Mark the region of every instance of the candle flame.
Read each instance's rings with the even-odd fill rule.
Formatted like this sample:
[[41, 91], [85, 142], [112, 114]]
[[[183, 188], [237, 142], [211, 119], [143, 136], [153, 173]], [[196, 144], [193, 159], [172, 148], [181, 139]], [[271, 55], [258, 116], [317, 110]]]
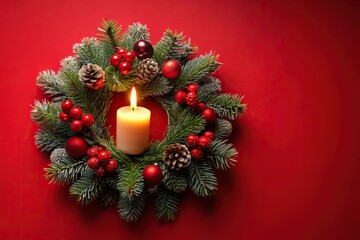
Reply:
[[133, 87], [132, 90], [131, 94], [130, 105], [132, 109], [132, 110], [136, 110], [135, 109], [137, 105], [137, 100], [135, 87]]

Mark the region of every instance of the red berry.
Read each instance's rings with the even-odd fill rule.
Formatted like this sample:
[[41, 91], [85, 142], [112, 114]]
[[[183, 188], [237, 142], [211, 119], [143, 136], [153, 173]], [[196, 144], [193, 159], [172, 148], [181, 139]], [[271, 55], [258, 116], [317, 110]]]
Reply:
[[204, 149], [208, 148], [210, 146], [211, 142], [210, 138], [209, 138], [205, 136], [201, 136], [199, 139], [199, 146]]
[[71, 100], [64, 100], [61, 105], [62, 111], [65, 113], [69, 113], [73, 106], [73, 104]]
[[82, 116], [82, 111], [80, 107], [74, 106], [76, 107], [73, 107], [70, 111], [70, 117], [73, 119], [80, 120]]
[[214, 138], [214, 133], [210, 131], [205, 131], [203, 134], [203, 136], [205, 136], [209, 138], [211, 140], [215, 139]]
[[60, 112], [59, 115], [59, 119], [63, 122], [67, 122], [71, 119], [70, 118], [69, 114], [62, 112]]
[[108, 162], [110, 160], [111, 156], [110, 152], [106, 150], [103, 150], [99, 152], [98, 157], [101, 162]]
[[106, 171], [104, 167], [100, 166], [95, 172], [95, 173], [98, 177], [102, 177], [106, 175]]
[[124, 60], [131, 63], [135, 60], [135, 56], [136, 57], [134, 52], [130, 51], [127, 51], [124, 55]]
[[122, 57], [123, 57], [126, 52], [127, 52], [126, 49], [122, 48], [117, 48], [116, 54]]
[[195, 94], [198, 90], [198, 85], [196, 84], [189, 84], [187, 87], [187, 91], [190, 92], [195, 92]]
[[88, 167], [95, 170], [96, 169], [98, 169], [100, 165], [99, 159], [96, 157], [92, 157], [88, 159]]
[[106, 163], [105, 167], [108, 172], [115, 172], [117, 168], [118, 164], [119, 163], [115, 160], [113, 159], [109, 159], [111, 160], [107, 163]]
[[210, 108], [206, 108], [202, 111], [202, 115], [205, 119], [208, 124], [211, 124], [215, 122], [216, 118], [216, 114], [214, 110]]
[[186, 141], [189, 147], [194, 147], [198, 146], [199, 142], [199, 138], [198, 136], [194, 134], [190, 134], [187, 138]]
[[107, 150], [102, 146], [95, 146], [98, 148], [99, 152], [103, 150]]
[[120, 73], [124, 75], [128, 75], [131, 71], [132, 70], [132, 66], [131, 63], [130, 63], [126, 61], [121, 63], [120, 62], [119, 69]]
[[94, 146], [90, 148], [87, 150], [87, 156], [92, 157], [97, 157], [97, 155], [98, 155], [100, 151], [97, 146]]
[[111, 56], [110, 59], [110, 64], [115, 67], [118, 67], [121, 61], [122, 57], [119, 55], [115, 54]]
[[177, 91], [175, 95], [175, 99], [178, 104], [182, 105], [186, 104], [186, 95], [187, 95], [185, 91], [184, 90], [180, 90], [178, 91]]
[[82, 124], [80, 120], [74, 120], [70, 123], [70, 127], [73, 132], [77, 133], [81, 131], [82, 129]]
[[201, 160], [203, 156], [203, 150], [199, 147], [194, 147], [196, 148], [192, 148], [190, 152], [192, 158], [196, 160]]
[[201, 101], [198, 105], [198, 110], [202, 112], [206, 107], [206, 104], [202, 102]]
[[181, 73], [181, 64], [176, 60], [169, 60], [165, 62], [162, 67], [162, 74], [166, 77], [164, 78], [171, 79], [175, 79], [179, 77]]
[[194, 107], [198, 105], [198, 97], [196, 93], [197, 92], [188, 92], [186, 96], [186, 101], [187, 105], [190, 105], [188, 106]]
[[88, 126], [86, 127], [91, 127], [93, 125], [94, 121], [94, 119], [92, 115], [90, 114], [84, 114], [82, 117], [81, 121], [83, 125]]

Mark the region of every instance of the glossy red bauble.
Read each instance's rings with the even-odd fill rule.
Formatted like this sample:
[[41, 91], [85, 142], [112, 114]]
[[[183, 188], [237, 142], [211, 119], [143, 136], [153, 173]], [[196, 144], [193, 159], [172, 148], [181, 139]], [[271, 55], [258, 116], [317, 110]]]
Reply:
[[211, 131], [205, 131], [203, 134], [203, 136], [205, 136], [209, 138], [211, 140], [215, 139], [214, 138], [214, 133]]
[[201, 160], [203, 157], [203, 150], [199, 147], [194, 147], [196, 148], [192, 148], [190, 151], [190, 152], [192, 159], [199, 160]]
[[101, 166], [97, 169], [96, 169], [95, 173], [98, 177], [102, 177], [106, 175], [106, 171], [104, 167], [102, 166]]
[[69, 156], [76, 158], [80, 158], [86, 154], [88, 147], [88, 145], [84, 138], [77, 136], [73, 136], [68, 139], [66, 143], [66, 151]]
[[83, 126], [81, 121], [79, 120], [74, 120], [70, 123], [70, 127], [73, 132], [77, 133], [81, 131], [82, 130], [82, 126]]
[[130, 63], [126, 61], [121, 63], [120, 62], [119, 69], [120, 73], [124, 75], [127, 75], [132, 71], [132, 67], [131, 63]]
[[80, 120], [82, 117], [82, 109], [79, 107], [75, 107], [77, 106], [73, 107], [70, 111], [70, 117], [73, 119]]
[[99, 152], [98, 157], [101, 162], [108, 162], [110, 160], [111, 156], [110, 152], [106, 150], [103, 150]]
[[207, 123], [211, 124], [215, 122], [216, 118], [216, 114], [214, 110], [210, 108], [206, 108], [202, 111], [202, 115], [205, 119]]
[[115, 54], [111, 56], [110, 59], [110, 64], [115, 67], [118, 67], [121, 61], [122, 57], [120, 55], [116, 54]]
[[92, 114], [84, 114], [81, 119], [82, 124], [88, 127], [91, 127], [92, 126], [94, 122], [94, 118], [93, 118]]
[[169, 60], [165, 62], [162, 67], [162, 74], [163, 74], [165, 78], [170, 79], [175, 79], [179, 77], [181, 73], [181, 64], [176, 60]]
[[59, 115], [59, 119], [63, 122], [67, 122], [71, 119], [70, 118], [69, 114], [62, 112], [60, 112]]
[[122, 48], [117, 48], [116, 54], [120, 56], [121, 57], [123, 57], [126, 52], [127, 52], [126, 49]]
[[176, 92], [175, 95], [175, 99], [178, 104], [182, 105], [186, 104], [186, 98], [187, 94], [184, 90], [180, 90]]
[[194, 134], [190, 134], [187, 138], [186, 141], [189, 147], [194, 147], [198, 146], [199, 142], [199, 138], [198, 136]]
[[117, 168], [118, 164], [118, 162], [116, 160], [112, 159], [110, 159], [110, 161], [106, 163], [105, 168], [108, 172], [115, 172]]
[[100, 162], [98, 158], [96, 157], [91, 157], [90, 159], [89, 157], [87, 164], [88, 162], [88, 167], [91, 169], [95, 170], [95, 169], [99, 168], [100, 164]]
[[202, 112], [206, 107], [206, 104], [202, 102], [198, 103], [198, 108], [197, 106], [198, 110], [198, 111]]
[[61, 105], [62, 111], [65, 113], [69, 113], [73, 106], [73, 104], [71, 100], [64, 100]]
[[199, 146], [204, 149], [208, 148], [210, 146], [211, 142], [210, 138], [209, 138], [205, 136], [201, 136], [199, 139]]
[[131, 63], [135, 60], [136, 56], [134, 52], [130, 51], [127, 51], [124, 55], [124, 60]]
[[198, 85], [196, 84], [189, 84], [187, 87], [187, 91], [190, 92], [195, 92], [195, 94], [198, 90]]
[[152, 187], [157, 185], [160, 184], [163, 178], [163, 175], [161, 169], [156, 165], [149, 165], [144, 168], [143, 173], [144, 182], [149, 186]]
[[147, 41], [143, 40], [139, 40], [134, 44], [133, 49], [134, 52], [137, 57], [138, 58], [140, 59], [151, 58], [153, 54], [153, 46]]
[[86, 154], [87, 154], [88, 157], [97, 157], [97, 155], [98, 155], [100, 151], [98, 147], [96, 146], [94, 146], [88, 149]]

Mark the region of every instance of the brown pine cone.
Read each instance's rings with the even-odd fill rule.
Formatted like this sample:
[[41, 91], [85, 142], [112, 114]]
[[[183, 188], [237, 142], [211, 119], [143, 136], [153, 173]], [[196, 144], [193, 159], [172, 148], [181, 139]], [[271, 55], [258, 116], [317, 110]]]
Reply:
[[153, 78], [155, 78], [159, 71], [158, 63], [153, 59], [149, 58], [142, 60], [139, 64], [137, 68], [138, 74], [137, 72], [137, 76], [139, 80], [138, 82], [141, 84], [149, 83]]
[[95, 90], [100, 88], [104, 86], [105, 84], [105, 77], [104, 79], [105, 73], [101, 67], [95, 64], [94, 64], [89, 63], [82, 66], [78, 73], [79, 73], [79, 78], [82, 83], [88, 87]]
[[186, 146], [178, 143], [174, 144], [168, 145], [164, 152], [164, 156], [163, 159], [165, 164], [169, 169], [180, 170], [180, 169], [185, 168], [189, 166], [191, 162], [191, 157], [190, 152]]

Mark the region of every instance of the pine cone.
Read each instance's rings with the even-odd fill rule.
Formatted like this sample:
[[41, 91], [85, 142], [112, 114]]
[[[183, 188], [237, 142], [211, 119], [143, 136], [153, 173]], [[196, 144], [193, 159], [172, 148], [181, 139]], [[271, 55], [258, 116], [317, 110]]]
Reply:
[[105, 73], [101, 67], [95, 64], [88, 63], [88, 64], [82, 66], [78, 73], [79, 73], [79, 78], [82, 83], [88, 87], [95, 90], [100, 88], [104, 86], [105, 84], [105, 77], [104, 79]]
[[51, 162], [55, 163], [56, 162], [61, 162], [64, 158], [68, 156], [65, 148], [58, 148], [54, 150], [53, 150], [50, 156], [50, 158]]
[[154, 78], [155, 78], [159, 71], [158, 63], [153, 59], [149, 58], [142, 60], [139, 64], [137, 68], [138, 73], [137, 76], [139, 79], [138, 83], [139, 82], [141, 84], [148, 83]]
[[164, 152], [164, 157], [163, 159], [166, 166], [170, 169], [180, 170], [181, 168], [185, 168], [189, 166], [191, 162], [191, 157], [190, 152], [186, 146], [178, 143], [174, 144], [168, 145]]

